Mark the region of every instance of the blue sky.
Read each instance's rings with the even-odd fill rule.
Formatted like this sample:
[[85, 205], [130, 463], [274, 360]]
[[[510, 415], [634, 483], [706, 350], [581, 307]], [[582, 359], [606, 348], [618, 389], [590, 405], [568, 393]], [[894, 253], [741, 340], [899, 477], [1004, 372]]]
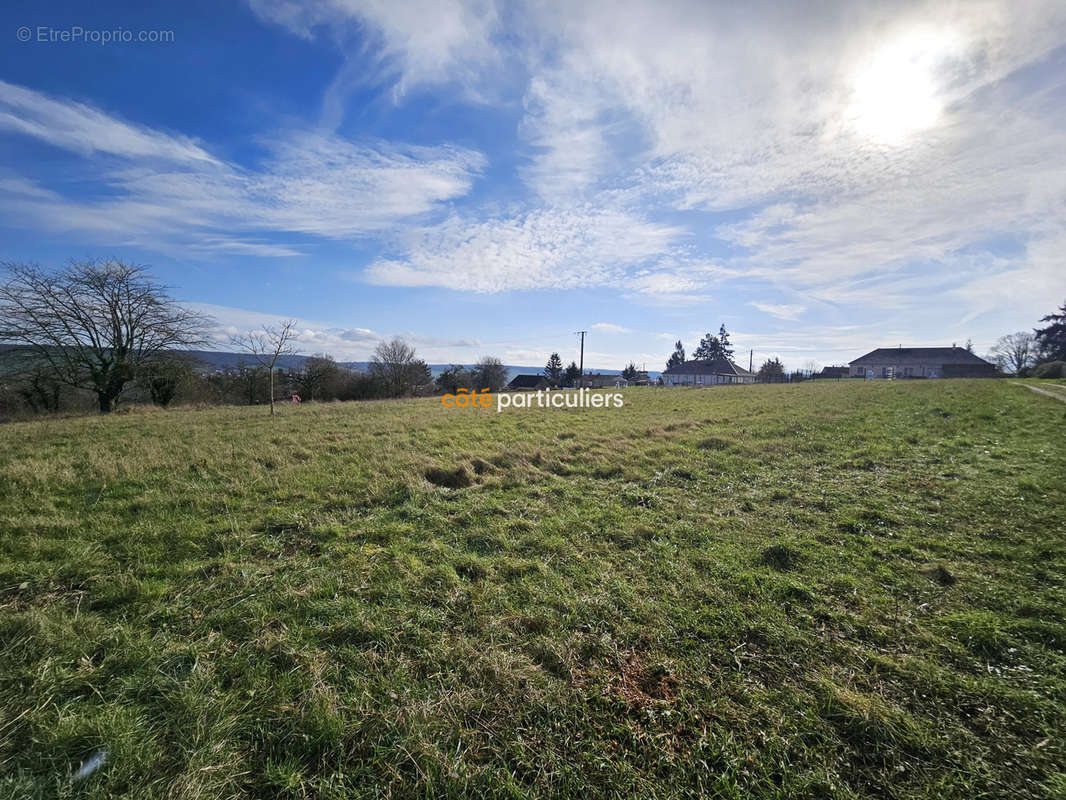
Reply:
[[57, 265], [72, 257], [117, 257], [148, 265], [180, 298], [213, 314], [219, 336], [284, 317], [300, 321], [300, 350], [362, 360], [384, 336], [403, 335], [431, 362], [466, 362], [491, 353], [510, 363], [541, 364], [551, 350], [576, 358], [577, 330], [588, 329], [586, 365], [618, 369], [631, 359], [659, 370], [679, 337], [691, 353], [700, 334], [726, 322], [738, 351], [781, 357], [789, 365], [842, 363], [878, 346], [974, 342], [981, 354], [1002, 334], [1030, 327], [1066, 297], [1066, 5], [1055, 0], [919, 3], [827, 2], [803, 11], [797, 4], [612, 1], [508, 3], [485, 0], [252, 0], [248, 3], [188, 2], [161, 10], [143, 4], [5, 3], [0, 60], [0, 238], [3, 259]]

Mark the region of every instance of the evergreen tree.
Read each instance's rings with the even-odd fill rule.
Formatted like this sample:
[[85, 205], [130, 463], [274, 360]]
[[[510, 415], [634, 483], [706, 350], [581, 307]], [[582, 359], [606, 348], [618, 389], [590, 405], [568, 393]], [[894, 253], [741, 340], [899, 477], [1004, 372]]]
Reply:
[[1040, 362], [1061, 361], [1066, 361], [1066, 301], [1057, 312], [1041, 318], [1041, 322], [1051, 322], [1047, 327], [1035, 330], [1036, 339], [1039, 351], [1039, 358]]
[[563, 387], [572, 387], [576, 385], [581, 375], [581, 371], [576, 362], [572, 361], [570, 365], [567, 366], [563, 374], [562, 383]]
[[666, 369], [668, 370], [682, 365], [686, 359], [685, 351], [682, 343], [679, 339], [675, 345], [675, 349], [669, 358], [666, 364]]
[[622, 370], [621, 376], [628, 381], [632, 381], [637, 378], [638, 370], [635, 363], [631, 362]]
[[544, 377], [548, 379], [553, 386], [558, 386], [563, 374], [563, 365], [560, 357], [557, 352], [553, 352], [550, 356], [546, 366], [543, 372]]
[[732, 360], [734, 352], [729, 339], [729, 335], [723, 322], [720, 327], [719, 333], [717, 337], [720, 345], [721, 357]]
[[721, 342], [718, 337], [708, 332], [701, 340], [693, 356], [694, 360], [709, 361], [725, 357]]
[[781, 361], [776, 357], [773, 359], [768, 359], [763, 363], [758, 372], [759, 379], [767, 380], [778, 380], [784, 377], [784, 367]]

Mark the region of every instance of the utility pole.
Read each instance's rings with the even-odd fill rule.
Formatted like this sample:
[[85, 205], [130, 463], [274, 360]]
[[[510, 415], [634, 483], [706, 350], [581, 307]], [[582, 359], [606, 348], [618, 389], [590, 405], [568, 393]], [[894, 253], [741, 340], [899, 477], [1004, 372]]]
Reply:
[[749, 353], [749, 372], [753, 372], [753, 349], [751, 349]]
[[579, 388], [583, 388], [584, 384], [583, 357], [584, 341], [587, 331], [579, 331], [577, 332], [580, 336], [580, 365], [579, 369], [580, 373], [579, 384]]

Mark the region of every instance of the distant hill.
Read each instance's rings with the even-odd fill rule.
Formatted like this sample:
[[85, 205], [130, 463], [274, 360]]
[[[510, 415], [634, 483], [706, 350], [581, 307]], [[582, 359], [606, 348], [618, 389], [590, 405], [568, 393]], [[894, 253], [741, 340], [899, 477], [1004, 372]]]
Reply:
[[[201, 369], [206, 372], [222, 371], [235, 369], [242, 363], [247, 364], [254, 363], [254, 358], [245, 353], [200, 350], [184, 351], [184, 354], [198, 361], [202, 365]], [[287, 355], [279, 358], [277, 366], [285, 370], [300, 370], [310, 356], [300, 355]], [[508, 382], [517, 374], [542, 373], [543, 366], [505, 365]], [[369, 362], [360, 361], [337, 362], [340, 366], [358, 371], [368, 370]], [[28, 350], [25, 346], [0, 346], [0, 362], [3, 362], [3, 352], [8, 351], [14, 352]], [[430, 369], [434, 377], [450, 367], [449, 364], [429, 364]], [[590, 368], [585, 371], [611, 375], [620, 374], [622, 370]], [[649, 376], [654, 382], [659, 376], [659, 372], [649, 371]]]
[[[254, 360], [246, 354], [216, 351], [188, 351], [188, 355], [194, 357], [210, 370], [221, 370], [234, 369], [241, 363], [250, 363]], [[310, 356], [298, 355], [280, 357], [278, 364], [280, 369], [300, 369]], [[518, 374], [539, 373], [543, 370], [542, 366], [504, 365], [508, 373], [508, 381]], [[340, 366], [359, 371], [368, 370], [370, 361], [337, 361]], [[428, 364], [434, 377], [453, 365], [450, 362], [441, 364]], [[589, 368], [585, 372], [590, 371], [605, 374], [620, 374], [622, 370]], [[658, 378], [659, 372], [649, 371], [649, 377], [653, 380]], [[472, 363], [463, 366], [471, 367]]]
[[[215, 351], [198, 351], [188, 351], [187, 354], [200, 362], [208, 371], [234, 369], [242, 363], [253, 363], [254, 359], [247, 354]], [[278, 367], [282, 369], [301, 369], [309, 357], [304, 355], [292, 355], [279, 358]], [[371, 362], [362, 361], [338, 361], [338, 366], [358, 371], [367, 371]], [[522, 366], [504, 365], [509, 372], [508, 379], [519, 373], [528, 372], [538, 372], [543, 368]], [[434, 377], [453, 365], [449, 364], [428, 364]]]

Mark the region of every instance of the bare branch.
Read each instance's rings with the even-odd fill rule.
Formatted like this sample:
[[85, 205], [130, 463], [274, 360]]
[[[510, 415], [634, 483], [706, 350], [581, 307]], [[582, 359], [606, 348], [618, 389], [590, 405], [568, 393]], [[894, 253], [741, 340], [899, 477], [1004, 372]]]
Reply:
[[270, 412], [273, 417], [275, 410], [274, 385], [274, 368], [281, 355], [291, 355], [295, 352], [294, 345], [296, 320], [281, 321], [277, 326], [266, 326], [243, 335], [230, 337], [232, 345], [250, 354], [258, 363], [269, 371], [270, 383]]

